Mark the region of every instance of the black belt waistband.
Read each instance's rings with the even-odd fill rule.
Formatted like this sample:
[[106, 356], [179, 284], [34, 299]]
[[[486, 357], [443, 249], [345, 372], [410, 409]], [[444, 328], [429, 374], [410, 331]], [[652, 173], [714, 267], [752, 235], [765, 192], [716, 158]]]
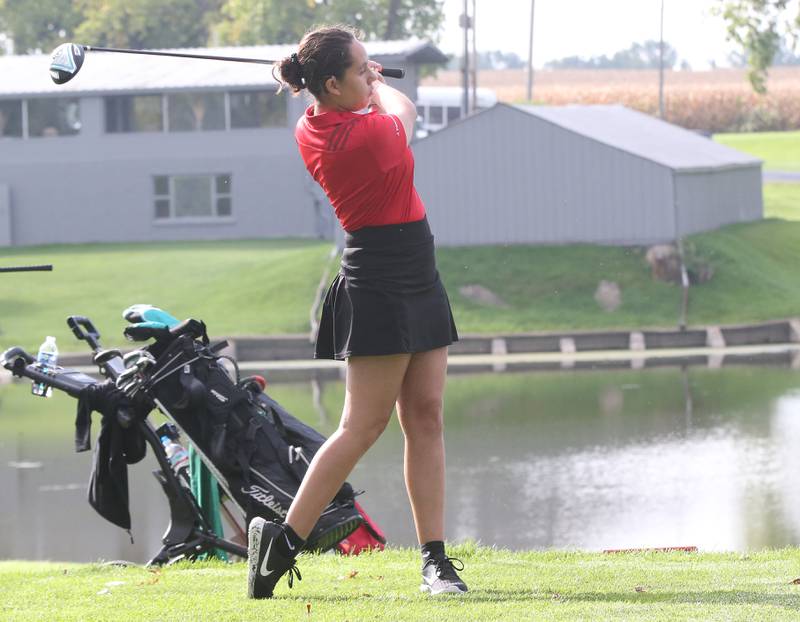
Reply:
[[345, 247], [350, 248], [382, 248], [427, 242], [433, 237], [426, 217], [420, 220], [407, 223], [365, 227], [352, 232], [345, 232]]

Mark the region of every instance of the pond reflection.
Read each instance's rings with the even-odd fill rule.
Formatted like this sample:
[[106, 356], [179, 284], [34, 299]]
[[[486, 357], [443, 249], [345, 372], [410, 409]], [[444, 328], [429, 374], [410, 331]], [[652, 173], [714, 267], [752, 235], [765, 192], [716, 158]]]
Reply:
[[[448, 457], [447, 533], [451, 540], [472, 539], [510, 549], [554, 548], [599, 550], [608, 548], [696, 546], [704, 550], [751, 550], [800, 544], [800, 487], [794, 475], [800, 471], [800, 373], [776, 366], [717, 369], [547, 372], [459, 375], [449, 377], [446, 399], [446, 438]], [[60, 394], [49, 401], [33, 398], [23, 383], [0, 388], [0, 483], [7, 499], [0, 510], [0, 558], [86, 560], [122, 558], [142, 562], [155, 552], [168, 521], [166, 502], [150, 471], [157, 468], [152, 456], [130, 468], [134, 545], [128, 535], [102, 520], [85, 502], [91, 455], [72, 453], [74, 400]], [[415, 545], [414, 529], [402, 477], [402, 435], [395, 420], [349, 478], [356, 488], [368, 491], [359, 499], [395, 545]], [[313, 387], [311, 383], [270, 385], [269, 392], [292, 412], [327, 435], [335, 428], [345, 391], [341, 382], [326, 382]]]

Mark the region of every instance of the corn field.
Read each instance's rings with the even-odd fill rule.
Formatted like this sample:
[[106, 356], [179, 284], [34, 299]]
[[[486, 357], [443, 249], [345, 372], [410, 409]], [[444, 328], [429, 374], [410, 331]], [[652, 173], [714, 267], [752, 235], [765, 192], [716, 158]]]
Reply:
[[[800, 67], [777, 67], [770, 70], [767, 84], [768, 92], [762, 96], [755, 93], [747, 80], [745, 69], [720, 69], [708, 71], [669, 71], [665, 73], [664, 96], [665, 120], [685, 128], [713, 133], [721, 132], [775, 131], [800, 129]], [[535, 104], [550, 105], [583, 104], [620, 104], [653, 115], [659, 115], [658, 72], [653, 70], [541, 70], [534, 73], [533, 100]], [[493, 90], [500, 101], [508, 103], [526, 103], [527, 72], [523, 70], [480, 71], [477, 85]], [[437, 76], [424, 79], [423, 85], [460, 86], [461, 73], [453, 71], [440, 71]]]

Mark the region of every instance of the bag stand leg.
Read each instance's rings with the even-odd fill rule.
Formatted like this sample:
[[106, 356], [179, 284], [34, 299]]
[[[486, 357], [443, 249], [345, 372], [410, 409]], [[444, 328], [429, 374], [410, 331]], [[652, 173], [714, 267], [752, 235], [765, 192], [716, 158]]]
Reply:
[[162, 539], [163, 546], [147, 565], [163, 565], [187, 558], [192, 558], [204, 553], [219, 549], [243, 558], [247, 558], [247, 549], [217, 536], [209, 526], [191, 492], [182, 485], [173, 471], [156, 432], [148, 420], [140, 421], [140, 427], [158, 462], [161, 470], [153, 472], [168, 499], [170, 510], [170, 523]]

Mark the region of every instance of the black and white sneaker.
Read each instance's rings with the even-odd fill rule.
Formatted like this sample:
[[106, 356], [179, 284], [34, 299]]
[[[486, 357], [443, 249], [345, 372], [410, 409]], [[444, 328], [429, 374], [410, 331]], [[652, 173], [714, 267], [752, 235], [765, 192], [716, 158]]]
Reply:
[[436, 556], [428, 559], [424, 564], [422, 570], [422, 583], [419, 590], [434, 595], [447, 593], [460, 594], [467, 592], [468, 588], [458, 575], [456, 571], [463, 571], [464, 565], [459, 559], [442, 556]]
[[[255, 517], [250, 522], [248, 532], [248, 563], [249, 567], [248, 584], [248, 597], [258, 599], [272, 597], [274, 588], [281, 576], [288, 572], [288, 584], [291, 589], [295, 575], [301, 581], [301, 575], [295, 564], [295, 555], [285, 556], [281, 551], [293, 548], [280, 524], [267, 521], [260, 517]], [[279, 546], [274, 546], [279, 538], [286, 540]]]

